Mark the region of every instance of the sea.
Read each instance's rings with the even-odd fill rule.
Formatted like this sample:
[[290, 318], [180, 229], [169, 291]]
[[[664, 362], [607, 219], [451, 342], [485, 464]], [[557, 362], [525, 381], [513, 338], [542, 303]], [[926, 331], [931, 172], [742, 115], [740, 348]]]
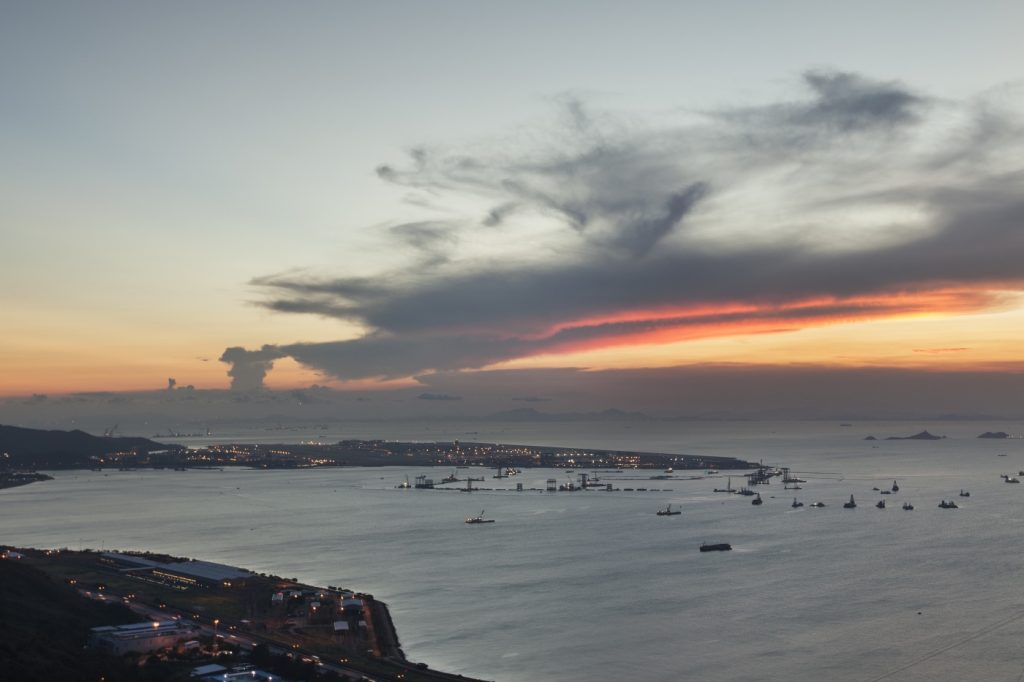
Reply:
[[[486, 476], [477, 486], [504, 490], [467, 492], [397, 488], [422, 473], [439, 481], [453, 469], [404, 467], [261, 470], [55, 471], [54, 480], [0, 491], [0, 543], [18, 546], [150, 550], [226, 563], [309, 582], [369, 592], [389, 604], [406, 656], [434, 668], [499, 682], [606, 680], [665, 682], [683, 680], [1024, 680], [1024, 488], [1001, 478], [1024, 470], [1024, 439], [978, 439], [982, 431], [1024, 432], [1021, 422], [720, 422], [588, 422], [458, 425], [359, 423], [328, 430], [220, 434], [190, 442], [336, 440], [343, 438], [515, 443], [728, 456], [789, 468], [807, 482], [790, 491], [778, 479], [759, 488], [764, 504], [755, 507], [749, 497], [712, 492], [728, 483], [727, 474], [677, 471], [668, 479], [649, 479], [660, 471], [599, 472], [600, 481], [648, 491], [516, 492], [513, 487], [544, 488], [549, 478], [563, 482], [581, 471], [527, 469], [514, 478], [495, 480], [491, 469], [459, 469], [458, 475]], [[884, 440], [925, 430], [947, 437], [941, 440]], [[732, 544], [731, 552], [699, 552], [701, 542]], [[463, 519], [482, 513], [496, 523], [469, 525]], [[940, 501], [953, 499], [960, 509], [939, 509]], [[682, 514], [656, 516], [669, 503]], [[842, 508], [852, 494], [858, 507]], [[899, 492], [882, 496], [897, 481]]]

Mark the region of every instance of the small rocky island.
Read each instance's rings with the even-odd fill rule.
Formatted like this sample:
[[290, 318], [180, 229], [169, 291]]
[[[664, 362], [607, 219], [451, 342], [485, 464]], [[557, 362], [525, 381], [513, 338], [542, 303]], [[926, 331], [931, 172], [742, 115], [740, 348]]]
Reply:
[[910, 436], [890, 436], [885, 439], [888, 440], [939, 440], [947, 438], [944, 435], [940, 436], [932, 434], [929, 431], [925, 430]]

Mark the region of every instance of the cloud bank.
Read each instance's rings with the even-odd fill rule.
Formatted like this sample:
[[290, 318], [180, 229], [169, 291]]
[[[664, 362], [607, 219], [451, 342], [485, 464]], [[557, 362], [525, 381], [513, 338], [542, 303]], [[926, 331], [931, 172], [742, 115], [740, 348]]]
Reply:
[[222, 356], [236, 389], [258, 389], [275, 359], [288, 357], [339, 379], [398, 378], [431, 372], [472, 369], [538, 354], [798, 328], [833, 322], [932, 312], [974, 311], [1001, 304], [1004, 292], [1021, 290], [1024, 281], [1024, 145], [1019, 115], [989, 96], [966, 102], [941, 101], [896, 82], [877, 81], [852, 73], [812, 71], [802, 75], [803, 96], [764, 105], [697, 112], [683, 110], [670, 120], [646, 121], [606, 112], [594, 114], [580, 99], [562, 101], [562, 117], [549, 125], [458, 148], [413, 148], [406, 163], [379, 166], [380, 179], [407, 188], [412, 202], [452, 216], [388, 226], [381, 238], [417, 250], [417, 267], [359, 277], [291, 274], [256, 278], [267, 309], [353, 320], [366, 331], [360, 339], [227, 349]]

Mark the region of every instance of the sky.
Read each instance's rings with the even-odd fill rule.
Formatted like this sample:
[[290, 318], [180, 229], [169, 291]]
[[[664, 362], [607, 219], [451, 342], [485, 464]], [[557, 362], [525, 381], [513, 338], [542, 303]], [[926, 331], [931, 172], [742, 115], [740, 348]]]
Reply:
[[[710, 411], [767, 409], [787, 389], [796, 412], [808, 403], [808, 375], [820, 395], [847, 393], [834, 408], [855, 411], [873, 402], [871, 376], [906, 387], [905, 401], [934, 399], [935, 382], [964, 399], [935, 402], [933, 409], [971, 414], [1024, 399], [1020, 339], [1024, 324], [1024, 51], [1017, 36], [1024, 12], [1020, 2], [818, 2], [302, 3], [2, 2], [0, 12], [0, 392], [10, 417], [29, 418], [47, 396], [118, 395], [166, 399], [166, 386], [210, 398], [253, 396], [328, 387], [333, 400], [401, 401], [410, 410], [514, 409], [530, 398], [552, 411], [636, 407], [663, 413], [698, 410], [699, 402], [680, 404], [679, 387], [732, 385]], [[740, 387], [753, 376], [764, 388], [753, 402]]]

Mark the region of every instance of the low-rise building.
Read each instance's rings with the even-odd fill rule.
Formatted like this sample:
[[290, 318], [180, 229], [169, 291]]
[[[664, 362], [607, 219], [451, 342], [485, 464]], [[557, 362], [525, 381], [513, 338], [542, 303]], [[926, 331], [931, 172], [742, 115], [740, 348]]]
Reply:
[[230, 587], [238, 585], [244, 585], [247, 579], [253, 575], [250, 571], [232, 566], [204, 561], [182, 561], [162, 562], [135, 555], [108, 552], [101, 555], [100, 561], [119, 570], [123, 573], [181, 587]]
[[119, 656], [129, 653], [147, 653], [175, 647], [178, 643], [193, 638], [196, 634], [196, 626], [180, 621], [170, 620], [138, 623], [118, 626], [107, 626], [92, 628], [89, 641], [91, 647]]

